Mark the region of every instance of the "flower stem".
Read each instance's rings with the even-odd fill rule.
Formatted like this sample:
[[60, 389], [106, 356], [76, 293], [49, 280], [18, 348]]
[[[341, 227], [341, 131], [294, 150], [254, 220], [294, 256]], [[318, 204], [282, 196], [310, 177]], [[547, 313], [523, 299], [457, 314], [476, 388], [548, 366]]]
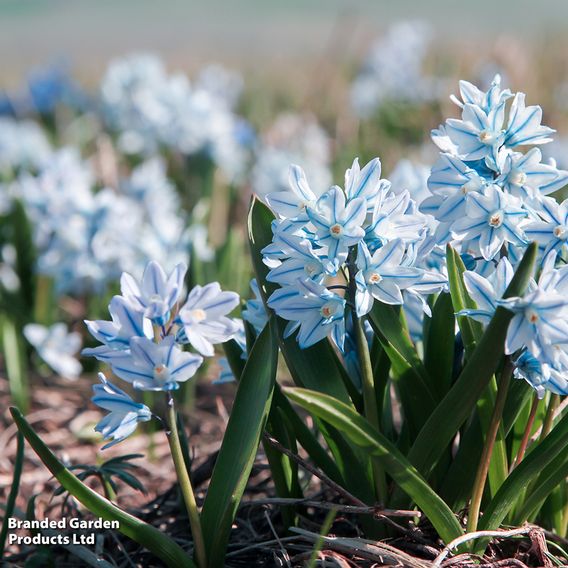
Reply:
[[555, 413], [560, 401], [560, 396], [557, 394], [552, 394], [549, 402], [543, 424], [542, 430], [540, 435], [539, 442], [543, 440], [550, 432], [552, 428], [554, 420]]
[[169, 430], [167, 436], [177, 476], [189, 517], [190, 525], [195, 547], [195, 554], [198, 566], [201, 568], [207, 567], [205, 547], [199, 513], [193, 489], [184, 458], [179, 436], [177, 425], [176, 414], [173, 397], [169, 394], [168, 401], [168, 412], [167, 419]]
[[527, 422], [519, 448], [515, 459], [511, 467], [511, 470], [517, 466], [522, 460], [524, 456], [529, 442], [530, 436], [535, 419], [538, 407], [540, 400], [535, 394], [533, 398], [529, 415]]
[[[379, 431], [380, 427], [379, 416], [375, 391], [373, 369], [370, 354], [369, 346], [365, 334], [362, 319], [357, 315], [355, 307], [351, 313], [358, 357], [361, 372], [364, 408], [365, 416], [372, 426]], [[372, 464], [376, 496], [379, 502], [383, 503], [387, 495], [386, 481], [384, 472], [375, 459], [373, 459]], [[349, 290], [352, 303], [356, 306], [355, 297], [356, 289], [355, 274], [356, 276], [355, 253], [352, 249], [348, 263], [349, 271]]]
[[475, 478], [468, 518], [467, 529], [468, 533], [477, 531], [478, 522], [483, 494], [491, 461], [492, 454], [497, 434], [499, 428], [512, 374], [513, 366], [509, 357], [508, 357], [502, 370], [500, 382], [491, 419], [487, 433], [480, 461]]
[[[374, 385], [374, 379], [368, 343], [366, 338], [361, 320], [353, 313], [353, 322], [360, 367], [361, 369], [363, 397], [365, 416], [372, 426], [379, 430], [379, 417]], [[385, 476], [384, 472], [375, 459], [373, 459], [372, 463], [375, 486], [376, 496], [379, 502], [384, 503], [387, 492]]]
[[102, 485], [104, 493], [106, 499], [112, 502], [116, 500], [116, 494], [110, 482], [103, 474], [99, 474], [99, 479]]

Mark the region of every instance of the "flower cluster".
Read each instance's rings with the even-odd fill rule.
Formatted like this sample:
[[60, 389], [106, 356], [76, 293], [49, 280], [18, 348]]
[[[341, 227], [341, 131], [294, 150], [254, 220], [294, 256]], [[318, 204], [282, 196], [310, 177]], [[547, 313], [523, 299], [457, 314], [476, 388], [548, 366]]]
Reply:
[[66, 324], [62, 323], [56, 323], [49, 327], [44, 326], [40, 324], [32, 323], [24, 326], [23, 331], [24, 335], [27, 340], [35, 349], [37, 353], [46, 364], [61, 376], [68, 379], [76, 379], [82, 371], [82, 366], [76, 357], [81, 347], [82, 341], [81, 335], [75, 331], [68, 332]]
[[81, 159], [78, 153], [70, 147], [55, 152], [36, 175], [24, 171], [10, 186], [10, 194], [23, 202], [28, 216], [33, 224], [34, 240], [39, 254], [37, 271], [54, 278], [57, 293], [98, 291], [126, 270], [139, 271], [150, 258], [158, 257], [168, 265], [174, 265], [186, 256], [190, 245], [176, 190], [166, 177], [164, 163], [157, 158], [146, 161], [134, 169], [130, 176], [118, 181], [118, 187], [96, 190], [96, 180], [90, 163]]
[[343, 352], [350, 333], [345, 321], [350, 307], [359, 318], [369, 313], [375, 300], [396, 306], [405, 303], [403, 294], [417, 297], [428, 312], [425, 296], [446, 287], [446, 278], [434, 268], [425, 266], [421, 251], [430, 246], [433, 225], [428, 216], [420, 213], [407, 190], [394, 191], [389, 181], [381, 178], [381, 162], [376, 158], [360, 169], [357, 158], [346, 172], [344, 189], [334, 185], [319, 197], [313, 192], [303, 171], [299, 166], [290, 166], [290, 190], [271, 193], [265, 199], [277, 216], [273, 226], [273, 242], [263, 250], [265, 262], [271, 269], [266, 279], [281, 286], [269, 298], [268, 305], [281, 317], [289, 321], [287, 335], [299, 329], [297, 338], [301, 348], [309, 347], [328, 335]]
[[59, 107], [64, 106], [71, 109], [84, 110], [89, 99], [72, 77], [70, 67], [65, 60], [55, 60], [49, 65], [33, 69], [27, 76], [25, 83], [14, 92], [0, 92], [0, 114], [17, 117], [25, 117], [39, 115], [52, 115]]
[[331, 183], [331, 140], [327, 134], [312, 115], [287, 113], [279, 116], [270, 127], [259, 139], [255, 153], [255, 163], [251, 173], [251, 183], [254, 193], [263, 199], [267, 194], [288, 189], [288, 170], [291, 163], [299, 164], [309, 177], [313, 188], [319, 196]]
[[423, 69], [432, 34], [426, 23], [415, 21], [404, 21], [396, 24], [387, 30], [386, 35], [375, 42], [351, 88], [351, 103], [358, 116], [366, 118], [389, 100], [399, 100], [410, 102], [429, 100], [436, 97], [439, 90], [437, 79], [426, 75]]
[[551, 141], [553, 130], [541, 124], [542, 110], [537, 106], [526, 106], [524, 93], [513, 94], [508, 90], [501, 90], [500, 77], [496, 76], [489, 90], [485, 93], [466, 81], [459, 83], [462, 100], [452, 97], [462, 110], [462, 119], [447, 119], [446, 124], [433, 132], [433, 140], [441, 150], [440, 158], [433, 168], [427, 185], [433, 195], [422, 204], [422, 210], [432, 214], [442, 226], [446, 241], [453, 240], [460, 243], [463, 252], [468, 251], [476, 257], [480, 255], [487, 261], [498, 258], [504, 249], [510, 256], [517, 257], [528, 242], [535, 240], [543, 245], [545, 253], [563, 248], [566, 236], [563, 229], [565, 208], [548, 196], [568, 183], [568, 172], [557, 169], [555, 163], [543, 163], [540, 148], [534, 147], [523, 154], [521, 148], [540, 145]]
[[[122, 294], [113, 297], [109, 306], [111, 321], [85, 321], [90, 333], [102, 345], [82, 350], [84, 355], [93, 356], [109, 365], [114, 375], [132, 385], [135, 390], [171, 392], [178, 389], [180, 384], [193, 377], [203, 362], [203, 358], [214, 356], [214, 345], [230, 340], [239, 330], [239, 322], [227, 316], [239, 303], [239, 296], [233, 292], [222, 291], [218, 283], [194, 287], [184, 300], [185, 265], [179, 264], [167, 275], [159, 264], [153, 261], [147, 265], [140, 283], [128, 273], [123, 274], [120, 282]], [[96, 385], [93, 402], [112, 412], [96, 428], [108, 439], [119, 441], [134, 431], [137, 422], [150, 419], [150, 412], [147, 407], [133, 401], [129, 396], [102, 377], [102, 385]]]
[[[290, 166], [289, 189], [267, 194], [266, 201], [276, 215], [272, 243], [263, 250], [265, 264], [269, 266], [268, 280], [281, 286], [268, 299], [268, 306], [289, 323], [286, 334], [296, 333], [300, 346], [305, 348], [329, 336], [349, 360], [351, 314], [360, 318], [371, 312], [374, 302], [403, 306], [411, 322], [412, 337], [420, 342], [423, 314], [430, 315], [431, 296], [448, 288], [444, 249], [449, 243], [461, 256], [466, 268], [464, 282], [477, 307], [460, 313], [487, 324], [500, 305], [514, 313], [504, 351], [515, 360], [515, 376], [527, 379], [538, 391], [568, 392], [568, 384], [560, 379], [568, 368], [568, 289], [568, 267], [558, 266], [566, 261], [568, 233], [568, 202], [559, 203], [550, 195], [568, 184], [568, 172], [558, 168], [553, 160], [543, 162], [539, 146], [550, 141], [553, 130], [541, 124], [542, 108], [525, 104], [525, 94], [502, 89], [497, 75], [486, 93], [464, 80], [460, 84], [461, 99], [451, 97], [462, 111], [461, 119], [450, 119], [431, 135], [441, 152], [424, 186], [424, 176], [408, 164], [402, 164], [391, 182], [382, 178], [378, 157], [360, 169], [357, 159], [346, 173], [344, 187], [333, 186], [321, 195], [313, 191], [301, 167]], [[540, 246], [539, 272], [523, 297], [504, 298], [506, 289], [527, 245], [535, 240]]]
[[247, 147], [251, 138], [251, 130], [247, 123], [235, 113], [233, 107], [238, 99], [241, 88], [241, 79], [217, 67], [205, 69], [192, 86], [184, 74], [168, 75], [163, 63], [153, 55], [134, 55], [113, 61], [107, 71], [101, 86], [101, 101], [104, 117], [109, 127], [119, 135], [118, 145], [121, 150], [129, 154], [151, 155], [163, 146], [185, 155], [204, 154], [222, 169], [230, 180], [241, 174], [247, 159]]
[[20, 121], [7, 117], [1, 117], [0, 122], [0, 174], [3, 179], [9, 178], [15, 173], [25, 170], [35, 171], [42, 167], [48, 161], [52, 154], [52, 150], [46, 135], [40, 127], [33, 121]]
[[[496, 76], [486, 93], [465, 80], [460, 82], [460, 98], [451, 97], [461, 110], [461, 119], [450, 119], [431, 134], [441, 153], [427, 182], [432, 195], [421, 203], [421, 211], [433, 215], [438, 223], [439, 245], [448, 242], [471, 262], [464, 276], [466, 287], [477, 304], [477, 310], [466, 310], [466, 314], [484, 323], [488, 322], [497, 306], [503, 305], [515, 314], [508, 331], [506, 353], [516, 356], [515, 376], [526, 378], [542, 395], [544, 387], [556, 393], [567, 389], [558, 378], [566, 369], [566, 345], [568, 341], [568, 327], [565, 323], [568, 301], [563, 290], [566, 268], [555, 268], [565, 260], [568, 232], [568, 202], [558, 203], [551, 195], [568, 184], [568, 172], [558, 168], [553, 160], [544, 163], [539, 146], [551, 141], [552, 129], [541, 124], [542, 110], [539, 106], [527, 106], [524, 93], [512, 93], [501, 88], [500, 76]], [[540, 277], [522, 298], [502, 299], [515, 267], [528, 243], [533, 241], [540, 245], [542, 268]]]

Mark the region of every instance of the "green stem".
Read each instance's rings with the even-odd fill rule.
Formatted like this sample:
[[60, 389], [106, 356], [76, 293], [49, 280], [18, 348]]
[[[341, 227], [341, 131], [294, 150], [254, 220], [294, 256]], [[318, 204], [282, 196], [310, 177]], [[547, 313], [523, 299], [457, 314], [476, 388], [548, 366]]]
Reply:
[[0, 562], [4, 557], [5, 546], [8, 533], [8, 523], [14, 511], [18, 494], [23, 466], [24, 450], [24, 435], [18, 430], [17, 439], [16, 459], [14, 464], [12, 485], [11, 486], [4, 510], [4, 519], [3, 519], [0, 531]]
[[483, 494], [491, 461], [494, 445], [501, 420], [513, 369], [510, 358], [507, 358], [501, 374], [501, 378], [489, 427], [487, 432], [482, 454], [475, 478], [468, 518], [467, 528], [467, 532], [475, 532], [477, 528]]
[[[352, 311], [352, 318], [357, 351], [361, 373], [365, 417], [376, 430], [380, 432], [380, 423], [375, 390], [373, 369], [368, 342], [364, 330], [363, 323], [356, 313], [355, 308]], [[379, 502], [384, 504], [387, 494], [386, 480], [384, 472], [375, 459], [373, 459], [372, 464], [376, 495]], [[355, 279], [356, 269], [354, 255], [352, 251], [349, 266], [349, 289], [352, 302], [355, 303], [356, 284]]]
[[177, 426], [176, 413], [173, 398], [169, 394], [168, 401], [168, 409], [167, 420], [169, 429], [168, 436], [168, 440], [178, 480], [187, 510], [189, 518], [192, 535], [194, 540], [196, 561], [200, 568], [206, 568], [207, 564], [204, 540], [201, 526], [200, 517], [193, 489], [184, 459]]
[[112, 502], [116, 500], [116, 494], [111, 484], [109, 479], [107, 479], [102, 473], [98, 475], [101, 482], [106, 499]]
[[543, 424], [542, 430], [540, 435], [539, 442], [541, 442], [550, 432], [552, 428], [554, 420], [554, 416], [557, 408], [560, 402], [560, 395], [556, 394], [552, 394], [549, 402]]

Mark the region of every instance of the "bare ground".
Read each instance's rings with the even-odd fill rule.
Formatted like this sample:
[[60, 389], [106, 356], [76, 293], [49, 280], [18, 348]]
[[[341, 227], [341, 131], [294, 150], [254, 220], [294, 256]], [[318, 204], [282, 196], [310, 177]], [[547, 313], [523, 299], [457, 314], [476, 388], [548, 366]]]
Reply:
[[[305, 469], [303, 459], [299, 458], [306, 488], [306, 500], [295, 502], [296, 528], [287, 531], [282, 518], [283, 506], [289, 503], [276, 497], [265, 457], [261, 449], [258, 454], [243, 502], [233, 527], [226, 562], [228, 567], [281, 566], [305, 566], [311, 556], [332, 503], [338, 510], [326, 538], [320, 542], [316, 565], [341, 568], [354, 567], [389, 566], [424, 568], [431, 566], [443, 547], [427, 523], [415, 523], [407, 517], [393, 516], [377, 507], [357, 508], [331, 486]], [[89, 402], [92, 379], [83, 378], [73, 383], [37, 378], [33, 393], [33, 401], [27, 419], [58, 457], [68, 464], [95, 464], [112, 457], [132, 453], [144, 454], [135, 473], [146, 489], [145, 496], [123, 484], [119, 486], [117, 503], [170, 535], [189, 551], [193, 549], [187, 521], [178, 493], [166, 439], [163, 432], [137, 434], [114, 448], [101, 452], [99, 440], [93, 437], [92, 428], [101, 415]], [[192, 454], [192, 475], [199, 503], [203, 499], [222, 437], [234, 391], [234, 385], [213, 387], [206, 385], [197, 388], [196, 404], [189, 414], [189, 442]], [[548, 551], [544, 532], [535, 528], [511, 540], [502, 540], [491, 546], [483, 560], [466, 555], [447, 556], [441, 566], [482, 566], [498, 568], [560, 565], [551, 559], [557, 550]], [[73, 499], [53, 495], [59, 485], [28, 445], [16, 511], [23, 518], [30, 499], [35, 495], [35, 517], [57, 519], [63, 515], [90, 517]], [[117, 566], [161, 566], [160, 562], [140, 546], [114, 531], [105, 530], [97, 533], [96, 554]], [[0, 504], [5, 503], [10, 487], [16, 450], [16, 430], [8, 411], [9, 401], [6, 381], [0, 379]], [[31, 547], [9, 548], [7, 566], [22, 566], [33, 559], [39, 567], [54, 562], [59, 566], [88, 566], [78, 547], [55, 546], [50, 549]], [[363, 540], [360, 527], [363, 517], [374, 517], [384, 536], [379, 540]], [[91, 486], [101, 492], [101, 486], [94, 479]]]

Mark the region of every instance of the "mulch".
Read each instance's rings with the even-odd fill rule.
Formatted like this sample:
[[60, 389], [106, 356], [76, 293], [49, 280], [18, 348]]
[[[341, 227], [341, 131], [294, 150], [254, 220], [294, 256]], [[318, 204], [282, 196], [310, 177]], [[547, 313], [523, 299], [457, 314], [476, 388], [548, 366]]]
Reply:
[[[290, 502], [276, 497], [265, 454], [260, 448], [244, 497], [233, 527], [225, 565], [230, 568], [269, 567], [297, 567], [309, 565], [316, 544], [315, 566], [344, 568], [383, 566], [425, 568], [433, 566], [444, 547], [427, 522], [390, 514], [378, 508], [357, 506], [302, 466], [303, 458], [298, 457], [307, 499]], [[93, 436], [92, 428], [102, 415], [89, 402], [92, 379], [82, 378], [72, 383], [53, 378], [36, 377], [34, 381], [33, 400], [27, 419], [57, 456], [67, 464], [92, 464], [129, 453], [141, 453], [147, 457], [137, 460], [136, 478], [144, 485], [146, 493], [142, 495], [125, 484], [119, 485], [117, 504], [167, 533], [189, 552], [193, 549], [187, 521], [178, 490], [164, 432], [136, 434], [119, 445], [101, 452], [101, 442]], [[192, 455], [192, 476], [198, 501], [202, 503], [220, 445], [234, 393], [234, 386], [202, 384], [196, 388], [195, 404], [188, 414], [189, 443]], [[482, 559], [452, 552], [438, 565], [449, 567], [525, 568], [530, 567], [568, 565], [556, 548], [549, 548], [551, 538], [566, 550], [568, 543], [535, 527], [515, 539], [496, 539]], [[30, 499], [35, 496], [35, 518], [91, 517], [74, 499], [54, 495], [59, 485], [32, 450], [27, 446], [16, 512], [23, 518]], [[98, 533], [94, 552], [113, 567], [158, 567], [163, 565], [146, 550], [115, 531], [103, 530]], [[53, 546], [48, 553], [43, 547], [8, 547], [6, 566], [43, 566], [53, 561], [59, 568], [90, 565], [77, 547]], [[0, 506], [6, 501], [10, 487], [16, 450], [16, 430], [8, 411], [9, 399], [6, 381], [0, 377]], [[364, 540], [361, 527], [364, 518], [376, 520], [377, 540]], [[288, 531], [284, 525], [282, 511], [292, 503], [297, 525]], [[335, 517], [326, 537], [319, 536], [332, 506], [336, 508]], [[97, 492], [102, 490], [95, 479], [89, 483]]]

